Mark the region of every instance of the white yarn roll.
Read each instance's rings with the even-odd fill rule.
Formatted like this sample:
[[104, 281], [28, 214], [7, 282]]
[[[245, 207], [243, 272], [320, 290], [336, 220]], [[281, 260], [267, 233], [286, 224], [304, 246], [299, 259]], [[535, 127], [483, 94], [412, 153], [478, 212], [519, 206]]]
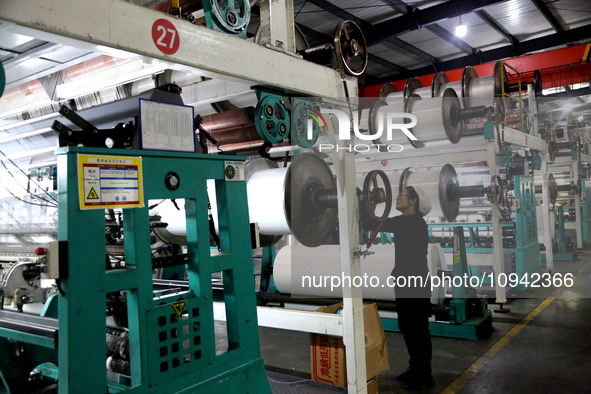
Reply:
[[249, 215], [251, 223], [258, 223], [259, 227], [260, 233], [266, 235], [282, 235], [291, 234], [285, 213], [285, 180], [288, 167], [284, 168], [272, 169], [258, 171], [251, 176], [247, 184], [247, 188]]
[[[453, 89], [458, 97], [459, 98], [463, 97], [462, 96], [462, 90], [461, 81], [455, 81], [457, 82], [452, 82], [444, 84], [442, 84], [439, 90], [439, 96], [442, 96], [444, 92], [447, 88], [449, 88]], [[461, 103], [464, 100], [460, 100]]]
[[[279, 250], [275, 259], [273, 272], [275, 285], [281, 293], [312, 297], [342, 297], [342, 288], [338, 287], [331, 292], [329, 278], [327, 286], [316, 287], [312, 286], [302, 287], [302, 277], [307, 276], [313, 276], [317, 278], [334, 277], [342, 278], [339, 245], [325, 245], [314, 248], [309, 248], [301, 245], [293, 246], [288, 245]], [[364, 298], [380, 300], [394, 300], [394, 288], [388, 286], [386, 282], [395, 264], [394, 259], [395, 245], [373, 245], [370, 250], [375, 253], [360, 259], [361, 276], [367, 275], [367, 283], [372, 276], [379, 278], [379, 285], [375, 287], [367, 286], [362, 289]], [[427, 259], [431, 276], [435, 276], [445, 263], [445, 256], [439, 244], [429, 244]], [[445, 295], [445, 288], [435, 288], [431, 297], [431, 302], [437, 304], [441, 303]]]

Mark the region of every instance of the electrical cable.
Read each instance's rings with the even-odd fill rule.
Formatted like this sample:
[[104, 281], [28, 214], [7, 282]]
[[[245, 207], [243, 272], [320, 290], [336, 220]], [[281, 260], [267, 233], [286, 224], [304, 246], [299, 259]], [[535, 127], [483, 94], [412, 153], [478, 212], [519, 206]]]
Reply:
[[[54, 203], [54, 202], [44, 198], [44, 197], [36, 195], [30, 192], [26, 187], [22, 185], [16, 177], [12, 174], [3, 161], [0, 161], [0, 162], [6, 171], [15, 181], [18, 185], [30, 195], [34, 197], [38, 198], [48, 203], [48, 205], [55, 207], [58, 205]], [[4, 186], [9, 193], [15, 197], [17, 197], [7, 188], [5, 184]]]
[[[15, 167], [24, 175], [29, 179], [31, 179], [38, 187], [42, 189], [42, 186], [34, 180], [30, 178], [28, 174], [26, 173], [11, 159], [1, 150], [0, 149], [0, 154], [3, 156]], [[52, 196], [48, 192], [48, 196], [57, 203], [57, 200]], [[3, 161], [1, 161], [3, 166], [8, 170], [6, 166]]]

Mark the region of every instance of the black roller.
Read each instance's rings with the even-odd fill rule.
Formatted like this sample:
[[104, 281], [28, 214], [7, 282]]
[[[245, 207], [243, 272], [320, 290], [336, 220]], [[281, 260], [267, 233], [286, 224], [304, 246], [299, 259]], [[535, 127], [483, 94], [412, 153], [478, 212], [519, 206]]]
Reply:
[[480, 197], [485, 196], [485, 187], [482, 185], [476, 185], [474, 186], [463, 186], [459, 187], [459, 197], [462, 198]]

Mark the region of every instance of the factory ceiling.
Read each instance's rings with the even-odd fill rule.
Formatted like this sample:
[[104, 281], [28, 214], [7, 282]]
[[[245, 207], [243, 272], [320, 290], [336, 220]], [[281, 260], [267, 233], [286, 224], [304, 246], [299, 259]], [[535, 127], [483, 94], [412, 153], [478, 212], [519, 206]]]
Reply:
[[[429, 1], [374, 0], [294, 0], [295, 21], [300, 39], [306, 47], [333, 41], [336, 26], [345, 19], [355, 21], [363, 32], [367, 43], [368, 61], [363, 81], [366, 86], [480, 64], [591, 41], [591, 2], [584, 0], [468, 0]], [[97, 53], [12, 32], [9, 23], [3, 22], [0, 10], [0, 58], [6, 71], [6, 89], [19, 89], [29, 95], [43, 91], [43, 105], [73, 96], [80, 84], [67, 83], [84, 76], [83, 86], [92, 86], [92, 73], [118, 65], [118, 71], [109, 78], [120, 87], [126, 82], [164, 71], [151, 65], [139, 64], [124, 64], [108, 51]], [[247, 39], [255, 37], [259, 24], [260, 7], [257, 0], [251, 2], [251, 15]], [[135, 0], [139, 5], [156, 8], [168, 1]], [[462, 39], [455, 35], [455, 29], [460, 23], [466, 25], [467, 33]], [[0, 118], [6, 118], [7, 112], [0, 109]], [[128, 96], [121, 90], [114, 95]], [[104, 81], [105, 73], [97, 77]]]
[[[366, 0], [361, 2], [353, 0], [297, 0], [295, 4], [295, 22], [312, 43], [324, 41], [333, 34], [334, 26], [342, 19], [354, 20], [364, 32], [368, 44], [369, 59], [366, 75], [367, 85], [402, 79], [520, 56], [526, 54], [591, 41], [591, 2], [584, 0], [520, 0], [428, 1]], [[460, 22], [467, 27], [467, 33], [462, 39], [455, 35], [455, 31]]]

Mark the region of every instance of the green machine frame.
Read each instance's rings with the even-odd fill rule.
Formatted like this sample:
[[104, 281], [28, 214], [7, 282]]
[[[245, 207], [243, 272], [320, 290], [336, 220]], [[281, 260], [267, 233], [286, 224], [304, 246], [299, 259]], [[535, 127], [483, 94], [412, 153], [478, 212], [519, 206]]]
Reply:
[[[58, 389], [60, 393], [100, 393], [111, 392], [160, 393], [189, 392], [193, 393], [230, 392], [271, 393], [260, 354], [252, 257], [245, 181], [231, 181], [225, 161], [231, 160], [235, 163], [244, 159], [186, 153], [118, 150], [70, 147], [58, 150], [60, 271], [59, 326], [57, 354]], [[125, 268], [105, 270], [105, 209], [81, 209], [79, 191], [78, 154], [140, 158], [143, 171], [143, 207], [123, 208]], [[153, 295], [148, 200], [185, 198], [186, 211], [189, 289]], [[107, 380], [106, 361], [106, 293], [127, 291], [130, 375], [127, 382], [112, 382]], [[211, 273], [223, 273], [228, 345], [227, 352], [216, 354]], [[215, 179], [219, 220], [220, 254], [211, 255], [208, 218], [208, 197], [206, 183], [208, 179]], [[178, 183], [174, 189], [166, 180], [171, 173], [177, 175]], [[21, 338], [33, 344], [35, 338]], [[55, 376], [51, 369], [43, 375]]]
[[[564, 206], [558, 206], [550, 213], [555, 215], [556, 219], [556, 235], [553, 247], [553, 257], [554, 261], [574, 261], [577, 257], [577, 252], [574, 246], [576, 243], [576, 239], [574, 242], [568, 238], [567, 238], [565, 229]], [[542, 261], [546, 259], [546, 252], [540, 252]]]
[[[520, 279], [527, 273], [530, 278], [533, 273], [541, 274], [541, 259], [537, 234], [537, 224], [535, 198], [535, 191], [532, 176], [514, 175], [514, 194], [515, 200], [520, 202], [515, 206], [515, 223], [502, 223], [503, 230], [515, 227], [514, 239], [516, 244], [511, 247], [503, 247], [503, 252], [514, 253], [514, 263], [511, 267], [505, 266], [507, 275], [514, 271]], [[455, 228], [461, 226], [467, 228], [470, 235], [471, 243], [466, 249], [467, 254], [492, 253], [494, 245], [488, 245], [482, 246], [479, 237], [479, 231], [488, 228], [492, 229], [492, 223], [457, 223], [435, 224], [429, 223], [430, 232], [434, 228]], [[480, 275], [477, 267], [469, 266], [468, 269], [471, 276]], [[526, 286], [522, 282], [512, 289], [522, 291], [526, 290]], [[488, 274], [482, 277], [484, 282], [493, 285]], [[442, 248], [446, 253], [452, 252], [451, 248]]]
[[[492, 313], [488, 310], [480, 316], [469, 316], [468, 312], [469, 306], [468, 304], [476, 295], [473, 290], [462, 287], [452, 286], [452, 297], [448, 306], [448, 315], [445, 320], [438, 320], [438, 315], [435, 313], [436, 321], [429, 321], [429, 328], [432, 336], [437, 336], [453, 338], [459, 338], [475, 340], [489, 336], [492, 332]], [[468, 268], [464, 235], [464, 229], [461, 225], [453, 228], [453, 265], [451, 274], [453, 278], [457, 277], [461, 278], [468, 273]], [[400, 332], [397, 319], [381, 317], [381, 320], [385, 331]]]

